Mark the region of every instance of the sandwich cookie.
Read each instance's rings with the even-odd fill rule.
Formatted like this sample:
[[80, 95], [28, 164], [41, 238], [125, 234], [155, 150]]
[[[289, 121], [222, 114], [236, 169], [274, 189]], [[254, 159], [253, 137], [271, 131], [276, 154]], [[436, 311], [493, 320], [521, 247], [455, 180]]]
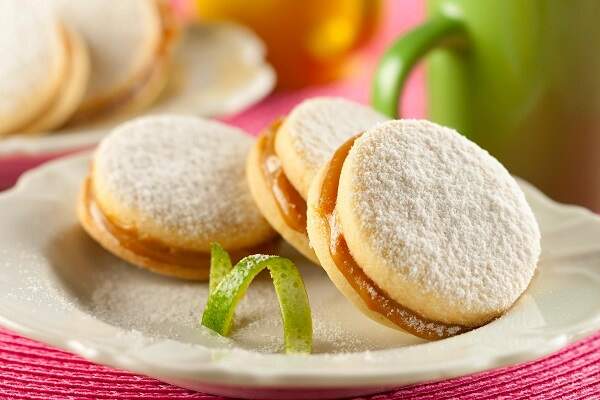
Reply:
[[505, 313], [526, 290], [535, 272], [540, 250], [540, 233], [536, 220], [517, 183], [496, 159], [454, 130], [427, 121], [402, 120], [383, 123], [342, 145], [313, 181], [308, 198], [308, 232], [311, 243], [322, 265], [338, 289], [368, 316], [382, 323], [430, 340], [439, 339], [462, 333], [485, 324]]
[[84, 1], [52, 0], [57, 11], [64, 21], [81, 33], [89, 48], [92, 68], [89, 85], [82, 102], [74, 118], [73, 123], [80, 123], [90, 121], [102, 116], [129, 114], [139, 110], [153, 102], [166, 84], [171, 52], [177, 32], [169, 7], [162, 0], [132, 0], [122, 1], [90, 0]]
[[244, 171], [244, 162], [253, 140], [240, 130], [217, 122], [191, 117], [165, 115], [140, 118], [121, 125], [102, 141], [94, 155], [89, 174], [83, 185], [78, 205], [78, 217], [84, 229], [107, 250], [133, 264], [161, 274], [187, 279], [204, 280], [209, 276], [211, 242], [217, 242], [231, 253], [234, 259], [257, 253], [269, 253], [273, 248], [275, 233], [256, 207], [249, 192]]
[[250, 188], [256, 203], [265, 217], [278, 232], [292, 245], [313, 262], [319, 261], [310, 246], [306, 230], [306, 201], [309, 185], [320, 167], [325, 163], [337, 148], [349, 138], [385, 120], [384, 116], [365, 106], [344, 99], [323, 97], [306, 100], [298, 106], [284, 119], [273, 124], [259, 137], [249, 156], [247, 164], [247, 175]]
[[57, 20], [49, 7], [45, 7], [45, 3], [38, 1], [22, 2], [11, 0], [0, 0], [0, 47], [2, 54], [0, 63], [0, 136], [19, 131], [43, 114], [50, 106], [53, 99], [57, 96], [66, 72], [67, 59], [62, 26], [59, 20]]
[[64, 77], [59, 89], [59, 94], [43, 115], [25, 127], [22, 131], [24, 133], [37, 133], [48, 132], [65, 124], [79, 106], [83, 98], [86, 91], [90, 73], [90, 62], [87, 47], [79, 33], [66, 26], [63, 26], [63, 37], [65, 42], [67, 62]]

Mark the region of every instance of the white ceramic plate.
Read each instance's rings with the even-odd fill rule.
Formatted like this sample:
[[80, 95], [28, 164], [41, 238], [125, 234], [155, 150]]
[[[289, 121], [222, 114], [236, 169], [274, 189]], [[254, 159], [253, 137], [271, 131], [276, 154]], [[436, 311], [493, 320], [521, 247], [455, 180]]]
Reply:
[[305, 278], [313, 311], [316, 354], [308, 356], [288, 356], [278, 353], [282, 344], [279, 312], [269, 278], [260, 279], [252, 286], [237, 311], [235, 333], [231, 339], [221, 338], [200, 327], [198, 323], [206, 297], [206, 284], [190, 283], [164, 278], [125, 264], [103, 250], [85, 235], [77, 223], [74, 212], [76, 193], [88, 166], [88, 155], [82, 155], [54, 162], [26, 175], [14, 189], [0, 197], [0, 324], [24, 335], [80, 355], [92, 361], [141, 373], [187, 388], [236, 397], [285, 398], [299, 397], [312, 399], [370, 393], [406, 384], [452, 377], [534, 359], [554, 351], [600, 327], [600, 219], [584, 209], [554, 203], [526, 183], [522, 185], [541, 225], [543, 252], [538, 273], [526, 294], [508, 314], [484, 327], [450, 339], [429, 343], [376, 324], [359, 313], [335, 289], [322, 271], [291, 251], [286, 251], [298, 264]]
[[[273, 89], [275, 82], [275, 74], [271, 66], [265, 61], [265, 51], [263, 43], [251, 32], [245, 28], [231, 24], [220, 23], [194, 26], [187, 29], [174, 58], [173, 78], [170, 86], [156, 104], [143, 113], [181, 113], [213, 117], [238, 112], [262, 99]], [[21, 153], [34, 154], [44, 152], [58, 151], [95, 144], [109, 129], [123, 120], [112, 120], [91, 126], [56, 132], [42, 137], [15, 136], [0, 140], [0, 156], [4, 154]]]

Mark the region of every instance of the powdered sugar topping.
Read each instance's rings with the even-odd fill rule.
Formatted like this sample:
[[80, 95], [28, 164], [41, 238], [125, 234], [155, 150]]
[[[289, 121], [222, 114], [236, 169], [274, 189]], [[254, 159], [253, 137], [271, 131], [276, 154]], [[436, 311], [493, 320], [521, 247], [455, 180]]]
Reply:
[[317, 97], [303, 102], [290, 113], [285, 120], [282, 127], [292, 138], [295, 151], [305, 161], [308, 172], [315, 171], [328, 160], [336, 149], [349, 138], [388, 118], [366, 106], [341, 98]]
[[[50, 0], [60, 16], [83, 36], [89, 49], [93, 74], [88, 86], [88, 98], [110, 94], [115, 90], [129, 85], [131, 80], [153, 61], [160, 34], [160, 22], [155, 2], [151, 2], [144, 0], [133, 0], [113, 2], [108, 7], [105, 0], [88, 0], [81, 2], [66, 0]], [[110, 23], [110, 29], [107, 29], [106, 23]]]
[[103, 183], [123, 208], [135, 214], [140, 226], [156, 226], [177, 236], [180, 241], [199, 242], [221, 241], [225, 245], [234, 237], [238, 239], [248, 236], [247, 241], [254, 242], [253, 237], [248, 232], [260, 233], [270, 229], [254, 204], [247, 187], [244, 165], [252, 140], [240, 130], [218, 122], [192, 117], [163, 115], [136, 119], [117, 128], [101, 144], [96, 152], [94, 166], [95, 176], [102, 178]]
[[354, 214], [369, 246], [388, 267], [422, 289], [424, 294], [435, 292], [451, 307], [458, 307], [466, 312], [486, 312], [505, 309], [512, 304], [526, 288], [534, 272], [540, 251], [540, 233], [536, 220], [519, 187], [503, 166], [486, 152], [453, 130], [426, 121], [402, 120], [384, 123], [370, 130], [357, 140], [346, 162], [352, 161], [354, 174], [352, 180]]
[[58, 27], [59, 23], [45, 2], [37, 0], [23, 2], [11, 0], [1, 0], [0, 5], [0, 47], [2, 54], [0, 62], [0, 116], [10, 117], [12, 113], [22, 113], [22, 107], [31, 103], [31, 96], [39, 95], [40, 88], [45, 88], [52, 79], [61, 56], [60, 49], [61, 44]]

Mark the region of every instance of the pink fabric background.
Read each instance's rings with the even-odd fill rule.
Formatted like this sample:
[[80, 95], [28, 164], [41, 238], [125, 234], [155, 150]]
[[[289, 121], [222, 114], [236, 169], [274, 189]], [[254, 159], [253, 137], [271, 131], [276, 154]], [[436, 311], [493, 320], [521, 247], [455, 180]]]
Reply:
[[[159, 382], [153, 379], [92, 364], [78, 357], [27, 339], [0, 328], [0, 399], [121, 399], [196, 399], [215, 400], [224, 398], [189, 391]], [[597, 334], [544, 359], [516, 366], [436, 383], [407, 386], [392, 392], [363, 398], [372, 400], [429, 399], [433, 400], [454, 399], [585, 399], [600, 398], [600, 334]], [[276, 93], [243, 113], [223, 119], [255, 134], [276, 117], [285, 114], [302, 99], [317, 95], [339, 95], [362, 102], [368, 103], [370, 78], [377, 58], [392, 39], [424, 19], [421, 0], [389, 0], [383, 25], [376, 39], [357, 55], [357, 72], [347, 79], [324, 86], [306, 88], [302, 90]], [[13, 155], [0, 158], [0, 190], [10, 187], [22, 172], [67, 152], [33, 156]], [[425, 115], [425, 105], [422, 70], [418, 69], [409, 80], [403, 104], [404, 116], [421, 117]]]

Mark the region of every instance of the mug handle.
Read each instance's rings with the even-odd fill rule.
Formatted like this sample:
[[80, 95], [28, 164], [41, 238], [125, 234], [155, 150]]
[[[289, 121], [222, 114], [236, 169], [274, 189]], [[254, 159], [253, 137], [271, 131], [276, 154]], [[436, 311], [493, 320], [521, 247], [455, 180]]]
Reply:
[[459, 14], [453, 13], [444, 13], [435, 16], [423, 24], [414, 29], [395, 41], [385, 52], [376, 69], [372, 89], [371, 103], [375, 109], [391, 118], [397, 118], [399, 99], [406, 79], [413, 67], [427, 52], [436, 47], [444, 44], [447, 40], [457, 38], [464, 38], [466, 34], [465, 26]]

